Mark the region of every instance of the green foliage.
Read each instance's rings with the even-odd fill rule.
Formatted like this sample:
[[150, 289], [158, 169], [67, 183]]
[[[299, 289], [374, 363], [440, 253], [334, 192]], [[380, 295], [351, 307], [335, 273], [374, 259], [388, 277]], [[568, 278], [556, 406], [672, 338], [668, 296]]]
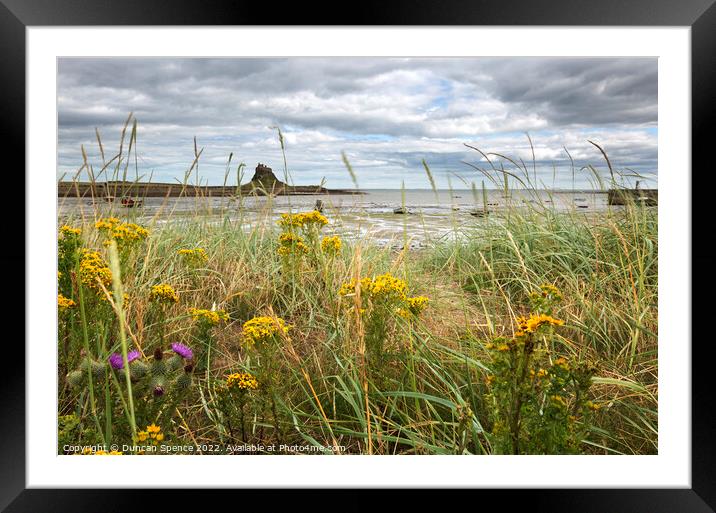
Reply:
[[553, 285], [542, 285], [540, 292], [531, 293], [531, 306], [534, 313], [527, 318], [518, 318], [518, 329], [512, 338], [499, 337], [486, 346], [492, 353], [491, 372], [488, 377], [490, 388], [488, 401], [491, 405], [492, 426], [491, 441], [495, 452], [502, 454], [564, 454], [580, 452], [582, 440], [588, 430], [589, 410], [588, 393], [595, 368], [589, 363], [581, 362], [570, 365], [564, 357], [551, 358], [548, 351], [555, 326], [561, 326], [564, 322], [551, 316], [555, 305], [563, 296]]

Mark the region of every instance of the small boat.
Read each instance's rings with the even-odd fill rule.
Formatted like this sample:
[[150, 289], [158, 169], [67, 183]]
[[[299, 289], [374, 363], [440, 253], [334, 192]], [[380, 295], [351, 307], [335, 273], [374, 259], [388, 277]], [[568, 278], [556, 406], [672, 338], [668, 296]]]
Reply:
[[588, 205], [577, 205], [577, 208], [581, 208], [584, 209], [588, 208]]
[[127, 197], [123, 197], [120, 202], [121, 206], [130, 208], [140, 206], [142, 205], [142, 200], [135, 199]]
[[574, 198], [574, 201], [587, 201], [586, 198]]
[[407, 208], [403, 207], [398, 207], [393, 210], [394, 215], [395, 214], [408, 214], [409, 212]]
[[488, 214], [489, 216], [489, 211], [485, 210], [474, 210], [470, 212], [470, 215], [477, 217], [486, 217]]

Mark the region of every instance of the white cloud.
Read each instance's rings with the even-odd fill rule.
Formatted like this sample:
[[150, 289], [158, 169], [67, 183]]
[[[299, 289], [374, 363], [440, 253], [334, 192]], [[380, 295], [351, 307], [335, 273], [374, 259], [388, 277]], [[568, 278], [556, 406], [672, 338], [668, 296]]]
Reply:
[[137, 118], [140, 173], [167, 182], [182, 176], [194, 157], [194, 136], [203, 152], [199, 170], [209, 183], [222, 183], [229, 154], [234, 153], [233, 166], [243, 162], [251, 169], [260, 161], [282, 170], [283, 159], [274, 125], [282, 128], [290, 167], [296, 183], [316, 183], [325, 176], [329, 187], [351, 186], [341, 159], [341, 150], [349, 156], [363, 186], [397, 187], [405, 177], [424, 176], [421, 160], [426, 159], [443, 187], [450, 172], [475, 173], [461, 161], [486, 165], [481, 157], [462, 143], [532, 162], [532, 150], [524, 132], [531, 133], [538, 170], [552, 177], [552, 168], [569, 166], [565, 146], [580, 167], [589, 163], [603, 168], [602, 155], [586, 139], [602, 144], [615, 165], [656, 173], [656, 59], [472, 59], [298, 58], [294, 59], [62, 59], [59, 66], [58, 95], [59, 121], [59, 172], [75, 172], [82, 164], [80, 145], [84, 145], [95, 168], [102, 167], [94, 131], [99, 127], [108, 156], [117, 150], [122, 124], [131, 110]]

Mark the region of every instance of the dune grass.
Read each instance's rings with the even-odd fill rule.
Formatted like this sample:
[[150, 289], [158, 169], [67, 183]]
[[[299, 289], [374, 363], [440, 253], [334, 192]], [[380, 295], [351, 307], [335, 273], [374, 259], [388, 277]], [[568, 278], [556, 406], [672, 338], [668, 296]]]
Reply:
[[[226, 453], [241, 443], [255, 451], [274, 443], [282, 453], [383, 454], [492, 454], [512, 451], [500, 441], [500, 412], [507, 412], [523, 440], [519, 453], [540, 452], [528, 424], [546, 426], [555, 437], [574, 437], [563, 452], [591, 454], [652, 454], [657, 452], [657, 283], [658, 227], [656, 210], [632, 204], [595, 214], [556, 211], [542, 206], [493, 214], [468, 226], [454, 226], [454, 236], [421, 250], [381, 248], [370, 239], [342, 240], [339, 248], [321, 248], [321, 241], [339, 219], [328, 219], [328, 227], [308, 225], [294, 229], [277, 226], [268, 210], [251, 220], [224, 212], [172, 218], [170, 222], [133, 219], [134, 209], [121, 212], [115, 224], [138, 222], [149, 231], [134, 242], [100, 227], [107, 215], [94, 211], [62, 221], [82, 233], [60, 232], [59, 292], [74, 305], [60, 307], [58, 333], [59, 453], [66, 444], [100, 446], [100, 455], [113, 443], [133, 446], [123, 453], [150, 452], [165, 442], [196, 447], [199, 454]], [[529, 346], [524, 354], [549, 370], [590, 362], [588, 398], [565, 394], [562, 412], [544, 424], [550, 398], [541, 386], [516, 384], [501, 397], [499, 366], [503, 341], [513, 353]], [[535, 291], [546, 284], [557, 288], [561, 300], [548, 310], [554, 324], [519, 338], [522, 319], [534, 312]], [[82, 249], [97, 250], [111, 272], [113, 281], [82, 281]], [[166, 283], [178, 294], [178, 301], [160, 299], [152, 287]], [[268, 331], [254, 339], [246, 322], [263, 318]], [[192, 315], [192, 308], [227, 314], [215, 322]], [[191, 348], [193, 356], [185, 359], [169, 347], [173, 342]], [[428, 304], [410, 311], [407, 297], [428, 297]], [[515, 409], [512, 399], [538, 405], [539, 411]], [[300, 236], [305, 248], [279, 238], [282, 232]], [[122, 369], [106, 364], [113, 353], [121, 354]], [[374, 285], [387, 272], [392, 277], [385, 289]], [[202, 248], [205, 257], [187, 258], [188, 251]], [[581, 415], [583, 404], [589, 404], [590, 415]], [[127, 359], [130, 352], [138, 351], [135, 362]], [[525, 376], [531, 363], [522, 363]]]

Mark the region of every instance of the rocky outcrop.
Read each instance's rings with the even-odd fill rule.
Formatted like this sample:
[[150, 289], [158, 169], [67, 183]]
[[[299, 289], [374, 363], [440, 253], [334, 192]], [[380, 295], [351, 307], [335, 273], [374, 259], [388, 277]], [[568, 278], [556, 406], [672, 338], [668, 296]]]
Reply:
[[311, 186], [291, 186], [280, 180], [276, 177], [271, 168], [261, 163], [259, 163], [250, 182], [241, 186], [242, 193], [247, 194], [263, 195], [270, 194], [274, 195], [297, 194], [322, 194], [331, 192], [319, 185]]

